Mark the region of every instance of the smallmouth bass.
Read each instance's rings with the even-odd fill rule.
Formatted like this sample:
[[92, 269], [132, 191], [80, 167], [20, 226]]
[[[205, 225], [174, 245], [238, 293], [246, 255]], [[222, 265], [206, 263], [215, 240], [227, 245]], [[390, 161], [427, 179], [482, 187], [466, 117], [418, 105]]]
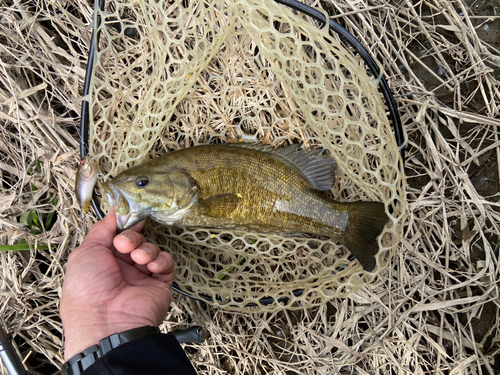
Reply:
[[319, 156], [321, 149], [308, 152], [294, 145], [271, 151], [258, 146], [239, 144], [215, 144], [188, 148], [176, 151], [123, 171], [109, 182], [103, 184], [109, 203], [115, 206], [119, 229], [126, 229], [135, 223], [148, 217], [164, 225], [239, 230], [288, 235], [308, 234], [329, 236], [343, 244], [361, 263], [366, 271], [372, 271], [376, 264], [374, 256], [379, 250], [377, 240], [388, 220], [383, 202], [336, 202], [320, 192], [332, 189], [335, 173], [336, 164], [332, 158]]

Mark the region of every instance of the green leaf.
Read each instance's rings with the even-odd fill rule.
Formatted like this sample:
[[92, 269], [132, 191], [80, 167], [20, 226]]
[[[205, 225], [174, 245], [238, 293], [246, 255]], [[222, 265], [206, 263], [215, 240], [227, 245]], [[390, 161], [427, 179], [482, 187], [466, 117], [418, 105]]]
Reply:
[[23, 213], [20, 218], [20, 223], [25, 225], [29, 227], [32, 223], [32, 219], [31, 212], [25, 212], [27, 213]]
[[38, 160], [36, 160], [36, 164], [38, 173], [41, 174], [42, 174], [42, 163]]
[[[229, 266], [225, 271], [225, 273], [221, 273], [217, 274], [217, 279], [221, 280], [225, 278], [228, 274], [232, 272], [235, 267], [236, 266]], [[237, 260], [236, 265], [240, 265], [245, 259], [244, 257], [241, 257]]]
[[51, 211], [53, 212], [48, 213], [46, 218], [45, 221], [45, 226], [46, 230], [50, 230], [54, 218], [55, 212], [56, 211]]
[[[30, 246], [28, 244], [24, 243], [19, 243], [21, 244], [11, 245], [0, 245], [0, 252], [11, 251], [23, 251], [30, 250]], [[48, 246], [44, 245], [38, 245], [36, 248], [40, 250], [48, 250], [49, 248]]]
[[39, 219], [37, 214], [36, 211], [31, 211], [33, 224], [37, 227], [41, 229], [42, 229], [42, 226]]

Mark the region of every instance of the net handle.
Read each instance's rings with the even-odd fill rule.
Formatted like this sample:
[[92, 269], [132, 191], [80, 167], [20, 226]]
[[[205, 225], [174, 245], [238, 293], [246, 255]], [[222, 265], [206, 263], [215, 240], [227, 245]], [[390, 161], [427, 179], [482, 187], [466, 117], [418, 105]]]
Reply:
[[[379, 83], [382, 93], [384, 97], [392, 119], [392, 124], [397, 144], [399, 146], [402, 159], [404, 166], [405, 156], [405, 142], [403, 129], [396, 103], [385, 77], [382, 76]], [[353, 35], [340, 25], [331, 19], [328, 20], [330, 29], [337, 33], [342, 40], [353, 48], [365, 62], [375, 77], [381, 76], [381, 72], [376, 62], [369, 53]], [[87, 99], [90, 89], [90, 84], [96, 52], [94, 48], [99, 42], [99, 34], [95, 32], [99, 27], [101, 23], [101, 16], [97, 15], [91, 39], [83, 92], [83, 97]], [[89, 150], [90, 118], [89, 100], [83, 99], [82, 106], [80, 124], [80, 150], [81, 158], [88, 154]], [[324, 26], [326, 22], [326, 17], [319, 11], [309, 6], [294, 0], [274, 0], [278, 3], [287, 6], [304, 14], [316, 20]], [[211, 297], [203, 295], [198, 298], [182, 290], [175, 281], [171, 286], [174, 291], [190, 298], [205, 302], [215, 302]], [[100, 208], [98, 195], [94, 192], [92, 200], [92, 205], [99, 220], [103, 219], [105, 215]], [[259, 301], [262, 305], [268, 305], [274, 303], [274, 298], [264, 298]], [[105, 0], [99, 0], [96, 4], [99, 10], [105, 8]], [[304, 293], [304, 289], [298, 289], [292, 292], [297, 297]], [[284, 302], [290, 298], [282, 296], [277, 302]], [[246, 303], [246, 307], [256, 306], [256, 303]], [[222, 299], [216, 302], [223, 303]]]

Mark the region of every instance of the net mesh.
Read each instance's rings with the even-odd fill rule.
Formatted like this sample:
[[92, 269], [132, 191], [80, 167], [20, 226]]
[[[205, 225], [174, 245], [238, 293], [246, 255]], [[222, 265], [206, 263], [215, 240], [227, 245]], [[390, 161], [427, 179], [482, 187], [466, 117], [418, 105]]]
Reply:
[[[292, 143], [304, 144], [306, 148], [324, 148], [338, 162], [338, 172], [330, 197], [344, 201], [372, 200], [384, 202], [391, 220], [378, 240], [380, 247], [375, 271], [368, 274], [343, 246], [325, 238], [290, 237], [208, 229], [166, 228], [150, 222], [145, 233], [151, 241], [173, 254], [176, 264], [176, 281], [181, 289], [193, 296], [234, 311], [254, 311], [304, 308], [322, 304], [332, 298], [345, 296], [370, 282], [389, 263], [401, 238], [405, 213], [405, 182], [399, 153], [377, 85], [377, 79], [368, 74], [362, 62], [324, 29], [317, 28], [306, 18], [270, 1], [249, 0], [200, 2], [191, 0], [150, 2], [142, 0], [127, 2], [107, 1], [106, 8], [95, 12], [103, 20], [97, 30], [100, 34], [91, 82], [89, 98], [92, 123], [90, 133], [90, 153], [98, 156], [101, 172], [108, 178], [131, 166], [177, 149], [210, 143], [250, 142], [279, 147]], [[108, 204], [104, 199], [100, 204], [105, 211]]]

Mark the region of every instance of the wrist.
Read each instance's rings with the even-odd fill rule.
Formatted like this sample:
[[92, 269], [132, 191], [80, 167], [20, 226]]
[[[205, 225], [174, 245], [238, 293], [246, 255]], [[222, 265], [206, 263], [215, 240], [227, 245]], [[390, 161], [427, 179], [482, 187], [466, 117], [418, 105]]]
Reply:
[[83, 322], [73, 324], [64, 324], [64, 335], [65, 339], [64, 348], [64, 357], [65, 361], [77, 354], [94, 345], [98, 345], [100, 340], [117, 333], [140, 327], [146, 325], [143, 323], [119, 322], [115, 322], [107, 324], [103, 323], [89, 324], [82, 324]]
[[89, 367], [93, 365], [97, 360], [105, 355], [110, 351], [125, 343], [139, 339], [146, 335], [153, 334], [157, 334], [161, 333], [158, 327], [154, 326], [143, 326], [113, 334], [104, 338], [99, 341], [99, 345], [93, 345], [67, 359], [62, 368], [62, 375], [80, 375]]
[[98, 307], [94, 304], [78, 305], [78, 301], [66, 299], [61, 301], [61, 317], [64, 329], [64, 355], [65, 361], [93, 345], [97, 345], [101, 339], [116, 333], [125, 331], [143, 326], [156, 326], [157, 322], [143, 316], [139, 316], [117, 311], [113, 309], [110, 311], [104, 307], [105, 303], [101, 303]]

